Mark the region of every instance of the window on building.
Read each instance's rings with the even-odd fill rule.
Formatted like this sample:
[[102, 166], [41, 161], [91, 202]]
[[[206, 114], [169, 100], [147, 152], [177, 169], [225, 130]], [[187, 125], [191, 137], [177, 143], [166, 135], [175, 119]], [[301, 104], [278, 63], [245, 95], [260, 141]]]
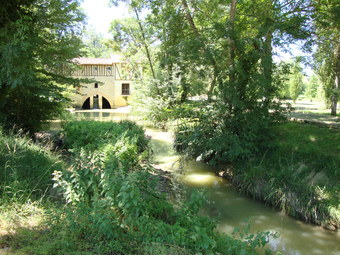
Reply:
[[112, 70], [111, 67], [107, 67], [107, 71], [111, 71]]
[[98, 69], [98, 67], [96, 65], [94, 68], [94, 71], [97, 71]]
[[97, 88], [98, 88], [98, 83], [95, 83], [94, 87]]
[[122, 86], [122, 95], [130, 95], [130, 84], [126, 83], [123, 83]]

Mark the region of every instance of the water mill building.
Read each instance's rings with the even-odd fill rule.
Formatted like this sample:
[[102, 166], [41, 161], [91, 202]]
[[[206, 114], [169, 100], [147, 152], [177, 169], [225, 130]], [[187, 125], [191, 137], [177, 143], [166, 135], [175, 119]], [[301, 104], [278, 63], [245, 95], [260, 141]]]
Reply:
[[73, 97], [74, 105], [76, 108], [89, 109], [109, 109], [127, 105], [127, 102], [129, 97], [133, 91], [134, 87], [134, 80], [138, 79], [141, 75], [141, 69], [139, 64], [134, 64], [125, 60], [123, 60], [121, 56], [116, 55], [109, 58], [78, 58], [74, 59], [74, 62], [79, 65], [79, 69], [74, 72], [73, 75], [78, 78], [86, 78], [95, 80], [95, 82], [87, 84], [85, 83], [79, 87]]

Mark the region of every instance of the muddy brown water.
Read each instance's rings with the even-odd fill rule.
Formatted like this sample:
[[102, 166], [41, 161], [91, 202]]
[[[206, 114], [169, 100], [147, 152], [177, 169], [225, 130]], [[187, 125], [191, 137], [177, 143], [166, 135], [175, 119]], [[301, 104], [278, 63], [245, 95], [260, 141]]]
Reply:
[[[171, 133], [160, 130], [146, 128], [146, 134], [151, 136], [151, 145], [154, 152], [153, 159], [155, 166], [174, 173], [174, 179], [182, 184], [189, 189], [203, 189], [206, 195], [208, 201], [204, 207], [204, 211], [208, 216], [218, 221], [217, 230], [226, 233], [232, 233], [235, 227], [240, 228], [250, 222], [250, 230], [255, 233], [258, 231], [270, 231], [279, 233], [279, 237], [275, 239], [271, 239], [267, 247], [273, 250], [292, 255], [340, 255], [340, 233], [326, 230], [320, 227], [304, 223], [266, 206], [263, 203], [256, 201], [237, 192], [228, 180], [215, 176], [215, 169], [201, 162], [191, 161], [184, 162], [180, 160], [180, 155], [173, 150], [173, 142]], [[76, 116], [80, 116], [101, 121], [118, 121], [128, 118], [128, 113], [124, 112], [108, 111], [79, 111], [75, 112]], [[57, 127], [58, 123], [53, 125]]]

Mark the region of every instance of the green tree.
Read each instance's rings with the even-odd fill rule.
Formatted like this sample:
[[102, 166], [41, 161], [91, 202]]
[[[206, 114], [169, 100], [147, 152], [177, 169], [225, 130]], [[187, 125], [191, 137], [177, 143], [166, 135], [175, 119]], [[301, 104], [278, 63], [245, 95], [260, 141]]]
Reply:
[[[199, 110], [193, 110], [189, 118], [197, 129], [196, 134], [202, 133], [201, 143], [207, 140], [209, 144], [201, 144], [202, 150], [213, 151], [222, 158], [229, 159], [248, 154], [252, 151], [257, 150], [257, 144], [264, 141], [265, 137], [261, 135], [273, 121], [274, 114], [279, 108], [273, 99], [277, 94], [278, 86], [277, 79], [273, 79], [276, 66], [273, 62], [273, 46], [283, 47], [293, 41], [307, 38], [310, 34], [309, 18], [306, 14], [310, 7], [308, 1], [274, 1], [270, 0], [242, 1], [231, 0], [227, 2], [215, 1], [198, 1], [176, 0], [161, 1], [151, 0], [130, 1], [130, 6], [140, 8], [148, 8], [144, 20], [152, 26], [160, 48], [158, 58], [161, 75], [159, 79], [161, 97], [166, 98], [168, 103], [165, 108], [168, 112], [188, 102], [190, 97], [195, 94], [207, 94], [210, 100], [202, 101]], [[203, 86], [192, 86], [198, 79]]]
[[277, 64], [274, 74], [274, 79], [278, 87], [278, 98], [281, 99], [289, 99], [290, 97], [289, 86], [288, 82], [289, 78], [289, 75], [291, 71], [291, 65], [290, 63], [285, 61], [282, 61]]
[[291, 99], [295, 102], [297, 99], [302, 93], [304, 85], [303, 84], [303, 78], [304, 76], [302, 72], [301, 61], [300, 62], [299, 58], [296, 58], [293, 63], [291, 69], [291, 73], [290, 73], [288, 82], [289, 86], [289, 94]]
[[40, 128], [44, 121], [55, 117], [62, 108], [63, 104], [67, 100], [62, 93], [65, 85], [77, 85], [78, 81], [69, 77], [74, 65], [71, 60], [80, 55], [81, 42], [80, 38], [83, 16], [79, 9], [78, 1], [71, 0], [53, 0], [49, 1], [37, 0], [21, 1], [17, 0], [1, 1], [0, 9], [2, 13], [0, 21], [0, 123], [8, 128], [14, 127], [33, 132]]
[[86, 57], [101, 58], [110, 57], [110, 48], [108, 45], [107, 41], [103, 36], [102, 34], [98, 33], [92, 28], [90, 28], [83, 33], [83, 40], [84, 46], [83, 51], [84, 49], [84, 54]]
[[309, 78], [308, 82], [306, 86], [306, 90], [305, 94], [307, 98], [311, 99], [315, 99], [317, 97], [317, 93], [319, 85], [319, 79], [318, 77], [314, 72]]
[[340, 96], [340, 85], [339, 87], [340, 72], [340, 6], [338, 1], [326, 0], [319, 0], [317, 1], [313, 1], [314, 8], [313, 19], [317, 38], [316, 39], [317, 50], [315, 56], [316, 68], [317, 72], [320, 76], [325, 91], [325, 95], [331, 106], [331, 115], [337, 115], [337, 106]]
[[[110, 31], [112, 38], [110, 42], [111, 48], [115, 51], [123, 54], [126, 59], [130, 59], [136, 61], [142, 61], [144, 66], [148, 67], [146, 75], [151, 74], [152, 79], [155, 79], [155, 69], [154, 64], [155, 58], [152, 45], [154, 39], [145, 23], [139, 19], [139, 14], [136, 8], [134, 12], [136, 17], [132, 18], [116, 19], [111, 22]], [[131, 64], [136, 68], [137, 68], [132, 62]]]

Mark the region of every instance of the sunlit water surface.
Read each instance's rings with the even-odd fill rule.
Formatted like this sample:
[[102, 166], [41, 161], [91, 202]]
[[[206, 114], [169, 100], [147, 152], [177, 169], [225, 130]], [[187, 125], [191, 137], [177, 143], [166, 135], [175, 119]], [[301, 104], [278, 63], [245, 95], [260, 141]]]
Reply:
[[[279, 233], [279, 238], [270, 240], [269, 246], [272, 250], [291, 255], [340, 255], [340, 233], [325, 230], [320, 227], [307, 224], [287, 216], [282, 213], [267, 207], [261, 202], [255, 201], [238, 193], [228, 181], [214, 175], [215, 169], [203, 163], [192, 161], [181, 163], [180, 156], [173, 149], [173, 141], [170, 133], [159, 130], [146, 128], [146, 134], [152, 137], [151, 142], [152, 148], [154, 152], [153, 160], [156, 166], [162, 169], [175, 172], [175, 180], [178, 180], [190, 189], [204, 189], [209, 202], [205, 206], [205, 211], [208, 216], [218, 220], [218, 230], [227, 233], [232, 233], [235, 227], [239, 228], [245, 225], [245, 222], [250, 220], [251, 224], [251, 231], [255, 232], [260, 231], [271, 231]], [[107, 121], [114, 121], [127, 119], [129, 114], [125, 112], [119, 113], [112, 111], [79, 111], [75, 112], [76, 116], [83, 116], [92, 119]]]

